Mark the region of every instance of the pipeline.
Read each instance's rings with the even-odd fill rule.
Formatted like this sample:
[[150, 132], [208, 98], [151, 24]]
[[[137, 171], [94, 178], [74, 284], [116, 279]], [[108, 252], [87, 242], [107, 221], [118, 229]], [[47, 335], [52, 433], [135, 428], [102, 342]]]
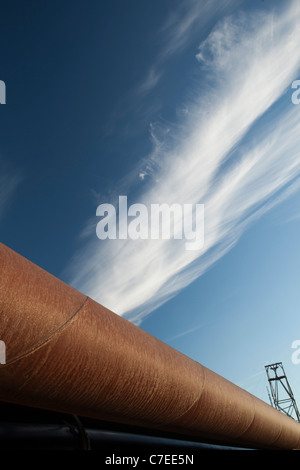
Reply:
[[32, 407], [91, 418], [107, 422], [181, 435], [194, 440], [214, 442], [260, 449], [300, 449], [300, 424], [214, 372], [155, 338], [125, 319], [117, 315], [60, 280], [1, 243], [0, 245], [0, 339], [6, 344], [6, 362], [0, 365], [0, 402]]
[[146, 458], [146, 463], [151, 454], [194, 455], [195, 461], [200, 452], [221, 450], [232, 451], [250, 450], [236, 446], [228, 446], [221, 443], [213, 443], [189, 439], [183, 435], [153, 431], [146, 429], [127, 426], [90, 419], [83, 417], [5, 403], [0, 403], [0, 450], [94, 450], [103, 457], [116, 452], [120, 455], [133, 455]]

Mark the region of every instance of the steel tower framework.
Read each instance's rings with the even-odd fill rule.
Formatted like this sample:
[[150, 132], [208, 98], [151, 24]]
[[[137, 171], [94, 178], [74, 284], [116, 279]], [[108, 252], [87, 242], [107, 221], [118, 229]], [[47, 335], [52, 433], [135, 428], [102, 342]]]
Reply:
[[300, 422], [300, 415], [294, 396], [286, 375], [281, 361], [277, 363], [270, 364], [265, 367], [270, 389], [271, 395], [269, 395], [272, 406], [273, 406], [287, 415], [291, 417], [296, 421]]

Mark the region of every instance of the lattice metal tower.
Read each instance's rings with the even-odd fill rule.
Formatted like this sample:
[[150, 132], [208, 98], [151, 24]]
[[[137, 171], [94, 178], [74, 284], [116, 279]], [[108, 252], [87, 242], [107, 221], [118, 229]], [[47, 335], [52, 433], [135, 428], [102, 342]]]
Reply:
[[271, 396], [269, 395], [272, 406], [276, 408], [300, 423], [300, 415], [293, 393], [284, 370], [283, 366], [281, 362], [265, 366], [266, 371], [270, 388]]

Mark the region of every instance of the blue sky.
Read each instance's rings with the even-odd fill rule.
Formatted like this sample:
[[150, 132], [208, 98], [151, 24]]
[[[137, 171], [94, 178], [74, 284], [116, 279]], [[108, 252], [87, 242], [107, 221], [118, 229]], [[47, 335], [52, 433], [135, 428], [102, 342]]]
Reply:
[[[26, 1], [1, 1], [0, 28], [1, 59], [0, 78], [6, 85], [6, 104], [0, 107], [0, 219], [1, 241], [48, 271], [187, 355], [268, 402], [264, 364], [281, 360], [300, 404], [300, 366], [292, 363], [292, 342], [300, 339], [299, 294], [300, 259], [299, 244], [300, 214], [300, 107], [292, 103], [292, 82], [300, 78], [300, 5], [298, 1], [210, 1], [194, 0]], [[119, 195], [126, 195], [131, 203], [200, 203], [205, 205], [205, 240], [203, 250], [190, 252], [173, 240], [99, 240], [96, 235], [96, 208], [103, 203], [116, 204]]]

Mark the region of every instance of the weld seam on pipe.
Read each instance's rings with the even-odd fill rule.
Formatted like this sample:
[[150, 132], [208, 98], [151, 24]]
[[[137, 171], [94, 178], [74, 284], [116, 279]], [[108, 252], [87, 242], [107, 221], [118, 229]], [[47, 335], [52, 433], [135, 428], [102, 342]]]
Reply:
[[52, 340], [65, 329], [68, 325], [74, 321], [77, 316], [84, 307], [89, 299], [87, 295], [84, 301], [80, 307], [72, 314], [70, 318], [69, 318], [45, 339], [39, 342], [31, 348], [23, 353], [14, 357], [6, 362], [3, 366], [7, 366], [16, 362], [34, 353]]
[[202, 379], [201, 388], [199, 391], [199, 394], [192, 404], [175, 417], [167, 424], [172, 425], [172, 423], [178, 420], [179, 420], [189, 413], [193, 408], [200, 400], [203, 392], [205, 388], [206, 376], [206, 372], [204, 367], [200, 364], [197, 365], [201, 368], [202, 375]]
[[[236, 436], [240, 439], [244, 439], [242, 438], [247, 437], [248, 434], [251, 433], [251, 429], [254, 425], [255, 427], [255, 419], [257, 418], [257, 414], [255, 411], [255, 400], [250, 394], [252, 404], [253, 406], [253, 413], [251, 421], [243, 432], [238, 436]], [[277, 435], [271, 443], [274, 446], [276, 446], [276, 444], [282, 435], [284, 430], [282, 424], [280, 424], [280, 428], [278, 429], [278, 433]]]

